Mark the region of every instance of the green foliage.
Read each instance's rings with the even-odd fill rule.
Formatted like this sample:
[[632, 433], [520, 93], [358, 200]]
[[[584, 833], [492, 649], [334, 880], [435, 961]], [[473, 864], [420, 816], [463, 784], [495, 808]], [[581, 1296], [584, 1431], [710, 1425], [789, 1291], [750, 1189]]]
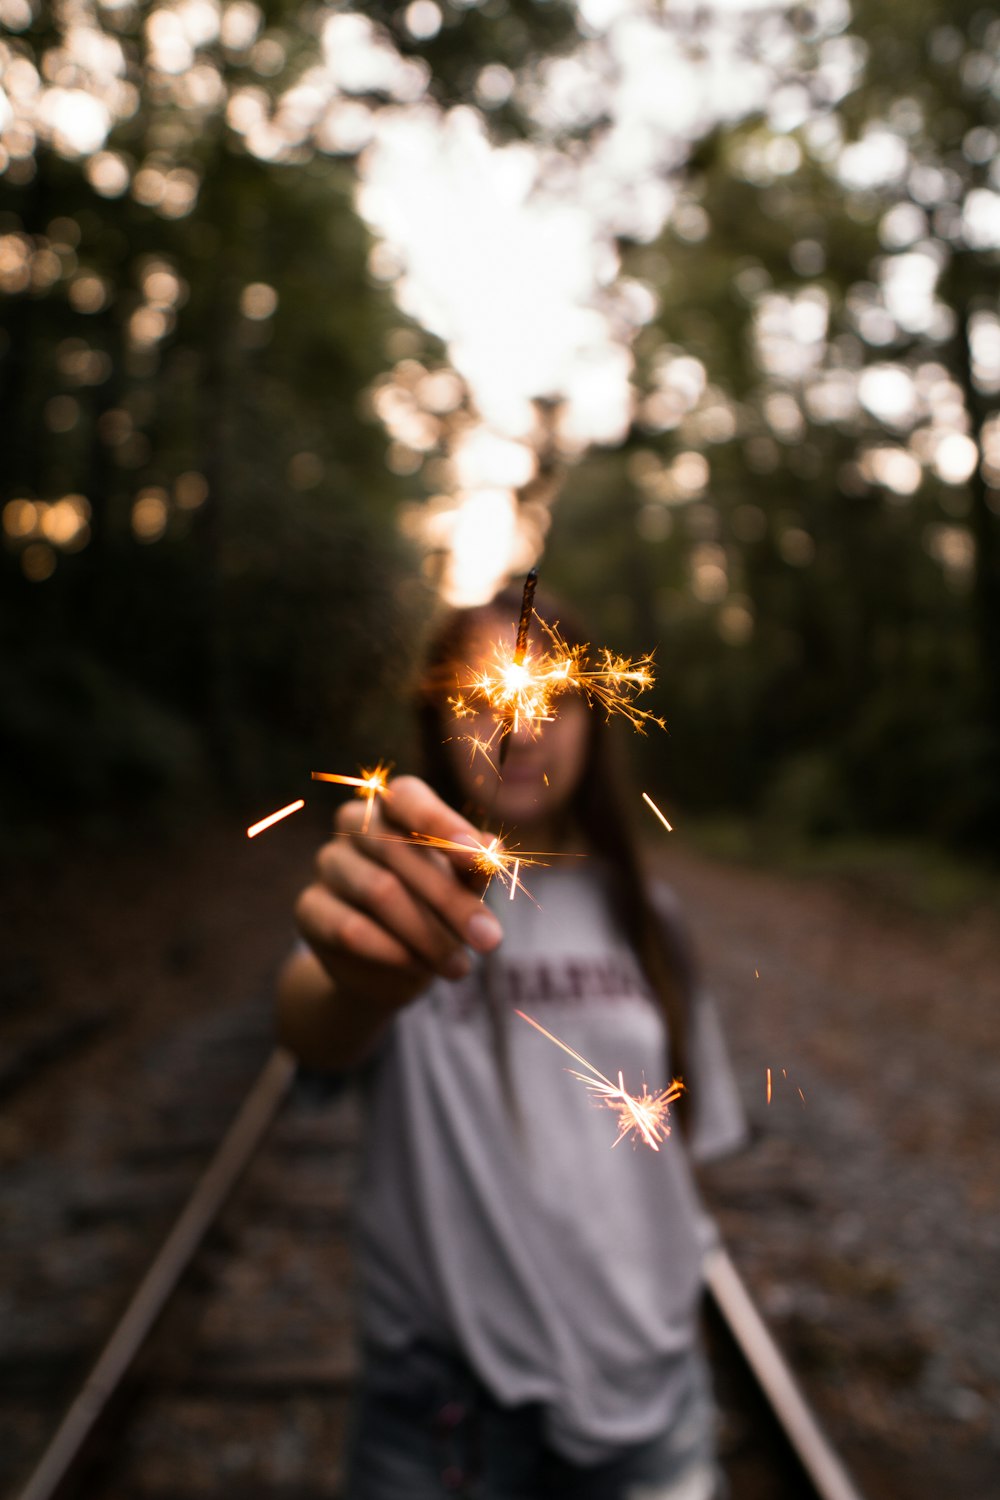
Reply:
[[[851, 830], [924, 833], [994, 852], [1000, 825], [1000, 495], [987, 449], [990, 418], [998, 411], [998, 383], [977, 369], [969, 340], [974, 317], [998, 318], [997, 248], [966, 225], [969, 194], [994, 191], [1000, 17], [975, 5], [944, 8], [933, 0], [909, 8], [861, 1], [851, 29], [869, 61], [842, 105], [797, 128], [757, 119], [703, 142], [684, 188], [704, 219], [690, 233], [675, 219], [657, 243], [632, 249], [627, 268], [658, 288], [661, 311], [637, 344], [650, 384], [670, 359], [700, 360], [708, 387], [694, 411], [667, 422], [641, 421], [616, 473], [605, 473], [605, 534], [639, 523], [662, 537], [645, 548], [656, 560], [631, 569], [634, 619], [659, 625], [663, 711], [684, 748], [673, 762], [674, 786], [692, 808], [735, 807], [811, 835], [829, 837]], [[796, 307], [820, 310], [826, 326], [799, 369], [761, 346], [761, 318]], [[884, 290], [909, 251], [937, 267], [938, 314], [922, 323]], [[885, 370], [939, 393], [895, 420], [857, 399], [860, 376]], [[899, 167], [856, 187], [841, 172], [845, 146], [873, 129], [898, 142]], [[959, 480], [935, 470], [936, 423], [973, 436], [986, 460]], [[693, 500], [670, 486], [670, 465], [691, 449], [708, 457], [711, 478]], [[840, 379], [856, 393], [845, 407], [827, 412], [813, 396], [823, 378]], [[618, 499], [634, 475], [646, 497], [645, 511], [622, 512]], [[893, 482], [871, 459], [882, 450], [910, 464]], [[713, 432], [698, 415], [713, 404], [729, 414], [729, 426]], [[716, 602], [711, 591], [713, 552], [728, 581]], [[955, 550], [952, 567], [939, 549], [942, 536]], [[917, 227], [901, 234], [900, 208]]]
[[[1000, 809], [1000, 472], [986, 453], [1000, 385], [983, 375], [972, 346], [976, 318], [1000, 332], [996, 245], [966, 222], [969, 202], [989, 214], [1000, 126], [1000, 18], [978, 4], [857, 0], [849, 35], [821, 44], [815, 72], [787, 80], [806, 104], [714, 131], [671, 176], [679, 207], [654, 243], [620, 246], [626, 271], [655, 291], [659, 310], [635, 340], [638, 411], [629, 441], [574, 468], [557, 509], [544, 565], [547, 582], [588, 606], [596, 636], [623, 651], [658, 650], [657, 703], [671, 730], [636, 743], [642, 768], [694, 812], [730, 808], [817, 838], [921, 829], [949, 842], [996, 848]], [[28, 808], [75, 807], [203, 784], [249, 798], [295, 793], [312, 760], [339, 764], [386, 753], [385, 706], [397, 703], [427, 602], [416, 560], [397, 538], [397, 506], [413, 490], [390, 472], [365, 396], [410, 335], [370, 270], [350, 151], [321, 147], [319, 117], [299, 130], [286, 102], [320, 55], [322, 26], [336, 11], [274, 0], [245, 46], [210, 37], [193, 48], [205, 99], [191, 103], [192, 69], [163, 69], [139, 8], [94, 11], [102, 35], [119, 41], [136, 108], [119, 110], [107, 146], [129, 186], [110, 189], [90, 161], [44, 142], [12, 159], [0, 181], [0, 404], [4, 413], [0, 492], [7, 533], [0, 561], [0, 646], [8, 663], [0, 711]], [[532, 66], [579, 41], [568, 2], [442, 5], [439, 31], [415, 38], [399, 5], [364, 8], [439, 103], [480, 105], [486, 65], [531, 77]], [[935, 267], [923, 323], [890, 290], [908, 255]], [[57, 17], [42, 10], [3, 55], [36, 65], [58, 40]], [[863, 377], [881, 372], [921, 392], [902, 416], [859, 397]], [[943, 430], [975, 442], [984, 461], [956, 479], [935, 457]], [[897, 165], [850, 176], [850, 148], [881, 134]], [[501, 90], [489, 112], [494, 135], [524, 133], [525, 121]], [[791, 364], [768, 318], [813, 321]], [[356, 95], [363, 115], [406, 97], [388, 82]], [[824, 57], [856, 60], [854, 83], [829, 93]], [[600, 110], [570, 144], [583, 153], [602, 137]], [[703, 384], [665, 415], [672, 377]], [[70, 775], [55, 774], [71, 741], [79, 751]]]
[[[0, 721], [15, 773], [1, 816], [30, 822], [61, 812], [122, 811], [169, 795], [228, 795], [242, 803], [299, 789], [312, 764], [343, 769], [387, 751], [428, 597], [414, 556], [399, 540], [394, 519], [404, 490], [385, 465], [385, 437], [365, 411], [365, 394], [383, 369], [401, 318], [368, 272], [369, 238], [354, 208], [356, 174], [350, 150], [324, 149], [284, 114], [282, 101], [321, 58], [323, 24], [344, 10], [273, 0], [241, 11], [248, 33], [186, 29], [168, 6], [35, 10], [31, 24], [0, 36], [0, 68], [49, 80], [56, 70], [108, 106], [116, 122], [102, 154], [42, 136], [26, 150], [14, 131], [0, 146], [0, 405], [5, 413], [0, 482], [7, 545], [0, 555], [0, 647], [7, 662]], [[382, 36], [419, 67], [399, 88], [424, 80], [432, 97], [455, 104], [470, 99], [485, 64], [515, 65], [576, 35], [570, 6], [518, 3], [445, 11], [440, 34], [421, 42], [408, 32], [400, 7], [370, 7], [351, 24], [383, 23]], [[358, 96], [361, 111], [392, 105], [399, 69]], [[517, 132], [517, 115], [500, 109], [494, 128]], [[266, 127], [256, 138], [240, 120], [248, 111]]]

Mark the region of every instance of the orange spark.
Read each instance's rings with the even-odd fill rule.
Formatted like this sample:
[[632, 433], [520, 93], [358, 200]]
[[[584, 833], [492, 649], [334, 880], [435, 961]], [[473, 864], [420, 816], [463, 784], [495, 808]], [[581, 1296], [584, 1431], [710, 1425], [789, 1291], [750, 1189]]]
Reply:
[[514, 1012], [585, 1068], [587, 1073], [569, 1070], [571, 1076], [584, 1084], [598, 1101], [617, 1112], [619, 1132], [612, 1149], [628, 1136], [641, 1139], [655, 1151], [659, 1151], [659, 1144], [670, 1133], [669, 1108], [683, 1093], [683, 1083], [675, 1078], [665, 1090], [650, 1094], [644, 1082], [641, 1096], [630, 1094], [624, 1087], [623, 1073], [619, 1071], [616, 1085], [590, 1062], [524, 1012], [518, 1009]]
[[[767, 1080], [766, 1084], [767, 1102], [770, 1105], [772, 1098], [772, 1071], [769, 1066], [766, 1070]], [[787, 1082], [790, 1082], [787, 1068], [781, 1067], [781, 1078]], [[803, 1105], [805, 1105], [805, 1097], [801, 1088], [797, 1087], [796, 1091]]]
[[484, 740], [480, 735], [467, 735], [459, 737], [461, 742], [467, 743], [471, 747], [470, 760], [470, 765], [474, 762], [476, 754], [481, 754], [487, 762], [495, 775], [500, 776], [500, 771], [489, 752], [492, 747], [495, 736], [491, 736], [489, 740]]
[[387, 793], [387, 781], [391, 767], [380, 763], [370, 770], [362, 769], [360, 776], [353, 776], [315, 771], [310, 774], [312, 779], [355, 787], [358, 796], [365, 799], [367, 803], [362, 832], [367, 832], [370, 824], [376, 797]]
[[495, 727], [485, 742], [480, 736], [466, 736], [474, 754], [490, 752], [497, 741], [520, 729], [535, 736], [544, 724], [554, 720], [558, 698], [567, 691], [578, 691], [591, 706], [600, 706], [608, 717], [620, 713], [641, 733], [652, 724], [665, 728], [663, 719], [636, 705], [635, 698], [653, 685], [652, 655], [631, 660], [604, 649], [592, 658], [587, 645], [569, 646], [557, 629], [537, 617], [549, 641], [548, 648], [538, 651], [522, 646], [512, 648], [504, 642], [494, 645], [491, 660], [480, 670], [457, 682], [458, 691], [447, 700], [456, 718], [467, 718], [485, 710], [492, 715]]
[[[483, 892], [483, 899], [492, 879], [498, 879], [502, 885], [510, 889], [512, 898], [518, 888], [533, 901], [533, 896], [520, 878], [521, 866], [546, 865], [551, 858], [575, 858], [581, 856], [553, 851], [521, 851], [503, 847], [499, 836], [492, 837], [487, 843], [470, 844], [417, 831], [408, 834], [366, 834], [368, 838], [383, 842], [394, 842], [451, 852], [456, 852], [471, 857], [473, 870], [486, 877], [486, 887]], [[355, 837], [354, 831], [340, 831], [344, 837]]]
[[647, 804], [669, 832], [673, 832], [673, 827], [655, 803], [646, 792], [642, 792], [642, 798]]
[[431, 835], [414, 832], [406, 842], [415, 842], [428, 847], [450, 850], [472, 855], [473, 869], [478, 873], [487, 877], [483, 897], [494, 877], [510, 891], [509, 899], [513, 900], [516, 892], [519, 888], [534, 902], [532, 895], [520, 878], [521, 865], [543, 865], [555, 854], [542, 851], [515, 851], [503, 847], [500, 836], [492, 837], [487, 844], [480, 844], [476, 847]]
[[305, 804], [304, 799], [300, 798], [248, 827], [246, 831], [247, 838], [253, 838], [266, 829], [301, 809]]

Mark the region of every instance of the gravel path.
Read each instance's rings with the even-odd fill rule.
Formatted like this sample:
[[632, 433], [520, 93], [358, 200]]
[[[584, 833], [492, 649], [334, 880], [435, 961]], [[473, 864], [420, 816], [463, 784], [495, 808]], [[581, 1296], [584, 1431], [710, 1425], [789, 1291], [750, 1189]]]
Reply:
[[[710, 982], [719, 999], [756, 1138], [748, 1152], [713, 1168], [706, 1190], [729, 1245], [826, 1424], [870, 1500], [995, 1500], [1000, 1493], [1000, 1189], [994, 1146], [1000, 1134], [1000, 931], [987, 911], [948, 924], [917, 920], [867, 893], [827, 880], [802, 880], [713, 862], [672, 839], [658, 848], [692, 923]], [[0, 903], [8, 924], [0, 951], [0, 1088], [6, 1092], [0, 1138], [6, 1192], [0, 1220], [0, 1365], [11, 1377], [0, 1423], [6, 1475], [22, 1471], [119, 1308], [122, 1284], [141, 1270], [269, 1046], [269, 993], [274, 966], [291, 936], [290, 904], [308, 866], [316, 830], [295, 819], [277, 835], [249, 847], [231, 827], [208, 828], [195, 846], [71, 862], [42, 878], [18, 877]]]
[[[954, 923], [921, 922], [870, 895], [829, 881], [803, 880], [714, 863], [678, 845], [668, 865], [696, 934], [704, 968], [721, 1005], [756, 1139], [748, 1154], [712, 1169], [709, 1194], [732, 1249], [831, 1432], [873, 1500], [990, 1500], [1000, 1494], [1000, 1181], [994, 1151], [1000, 1132], [1000, 937], [993, 914], [984, 911]], [[767, 1104], [767, 1068], [772, 1069], [772, 1100]]]

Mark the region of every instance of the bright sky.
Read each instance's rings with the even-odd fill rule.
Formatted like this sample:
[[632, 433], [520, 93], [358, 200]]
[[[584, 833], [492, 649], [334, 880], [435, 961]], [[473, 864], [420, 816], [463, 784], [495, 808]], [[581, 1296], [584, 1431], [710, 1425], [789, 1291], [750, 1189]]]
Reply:
[[[359, 209], [385, 246], [384, 261], [402, 309], [443, 340], [484, 425], [509, 443], [496, 446], [497, 469], [482, 466], [473, 484], [455, 489], [452, 514], [437, 507], [430, 518], [434, 541], [453, 550], [444, 584], [447, 595], [463, 603], [486, 597], [511, 568], [530, 560], [508, 476], [510, 441], [523, 443], [531, 466], [536, 397], [558, 402], [554, 439], [567, 456], [624, 439], [634, 414], [631, 343], [656, 309], [650, 289], [621, 282], [615, 235], [654, 239], [676, 205], [670, 177], [683, 162], [692, 141], [713, 125], [764, 107], [774, 79], [769, 68], [737, 56], [740, 31], [726, 16], [760, 7], [719, 5], [710, 48], [697, 62], [690, 57], [682, 8], [672, 7], [669, 25], [660, 6], [638, 0], [583, 0], [579, 8], [586, 39], [571, 57], [550, 60], [520, 85], [489, 70], [480, 90], [497, 96], [517, 85], [537, 130], [532, 144], [492, 145], [482, 117], [470, 108], [444, 112], [426, 103], [380, 112], [360, 164]], [[551, 144], [558, 131], [587, 124], [599, 115], [609, 123], [573, 157]], [[786, 32], [776, 28], [776, 64], [786, 54]], [[347, 17], [331, 22], [333, 51]]]
[[[273, 99], [262, 84], [284, 73], [286, 49], [252, 0], [160, 0], [145, 15], [148, 61], [161, 97], [177, 107], [171, 129], [196, 136], [205, 117], [222, 110], [253, 156], [280, 163], [314, 148], [358, 157], [358, 208], [377, 238], [371, 266], [409, 316], [443, 341], [456, 377], [399, 364], [373, 395], [399, 472], [416, 473], [427, 459], [437, 464], [433, 501], [407, 513], [409, 528], [450, 557], [443, 584], [449, 597], [468, 602], [488, 596], [499, 579], [532, 563], [543, 544], [545, 515], [516, 501], [547, 443], [568, 460], [625, 437], [636, 411], [631, 345], [657, 309], [653, 289], [622, 277], [615, 237], [652, 241], [667, 224], [693, 242], [708, 230], [702, 208], [677, 193], [690, 144], [715, 125], [760, 113], [768, 124], [745, 144], [741, 170], [764, 183], [795, 170], [807, 148], [848, 191], [900, 192], [879, 225], [886, 252], [875, 280], [852, 287], [847, 308], [864, 342], [877, 351], [904, 333], [945, 338], [951, 313], [936, 297], [945, 251], [929, 230], [930, 216], [954, 197], [954, 173], [913, 160], [904, 120], [875, 120], [846, 148], [833, 105], [849, 91], [864, 62], [863, 47], [848, 33], [849, 0], [815, 0], [814, 73], [828, 109], [817, 114], [802, 83], [787, 82], [804, 40], [766, 0], [577, 0], [581, 40], [571, 55], [546, 59], [517, 77], [497, 64], [483, 67], [476, 90], [479, 107], [441, 108], [429, 100], [427, 64], [401, 53], [362, 11], [331, 4], [319, 12], [321, 56]], [[866, 413], [900, 438], [869, 449], [866, 473], [905, 497], [926, 467], [959, 484], [976, 459], [960, 397], [938, 366], [875, 361], [861, 374], [830, 360], [825, 292], [805, 281], [797, 293], [753, 292], [757, 359], [774, 384], [763, 411], [777, 437], [794, 442], [805, 420], [840, 421]], [[73, 0], [41, 74], [16, 47], [0, 39], [0, 148], [14, 165], [42, 139], [81, 165], [97, 194], [113, 199], [127, 191], [166, 218], [193, 211], [200, 185], [193, 171], [154, 154], [137, 168], [107, 143], [115, 122], [129, 118], [139, 101], [119, 41], [101, 26], [95, 0]], [[667, 351], [642, 402], [643, 424], [655, 432], [698, 419], [703, 445], [733, 436], [735, 417], [695, 359]], [[672, 505], [703, 495], [711, 473], [704, 454], [691, 450], [644, 472], [652, 497]], [[969, 192], [957, 210], [958, 231], [974, 249], [1000, 247], [1000, 168], [993, 167], [992, 185]], [[985, 390], [1000, 389], [1000, 320], [984, 312], [972, 330], [975, 376]], [[531, 142], [494, 146], [484, 121], [514, 91], [532, 125]], [[150, 295], [131, 321], [133, 341], [155, 344], [173, 328], [172, 302]], [[437, 0], [411, 0], [402, 15], [416, 41], [434, 36], [444, 20]], [[17, 282], [27, 250], [15, 234], [0, 242], [0, 272]], [[13, 35], [31, 22], [28, 0], [0, 0], [0, 21]], [[982, 130], [965, 144], [970, 161], [997, 160], [997, 140]], [[243, 69], [236, 87], [217, 62], [219, 47]], [[565, 133], [597, 122], [578, 149], [559, 144]], [[75, 295], [93, 300], [104, 292], [80, 283]], [[651, 508], [650, 533], [666, 524]]]

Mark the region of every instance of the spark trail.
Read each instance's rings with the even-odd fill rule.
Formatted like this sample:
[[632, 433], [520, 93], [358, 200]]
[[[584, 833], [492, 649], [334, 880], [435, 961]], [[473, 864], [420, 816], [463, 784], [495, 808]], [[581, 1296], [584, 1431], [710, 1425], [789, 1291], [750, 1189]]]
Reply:
[[312, 771], [310, 779], [353, 787], [359, 796], [365, 799], [367, 803], [362, 832], [367, 832], [370, 825], [376, 797], [386, 795], [388, 777], [391, 767], [379, 762], [372, 770], [362, 770], [360, 776], [351, 776], [334, 773]]
[[667, 1088], [656, 1093], [650, 1093], [644, 1082], [642, 1094], [634, 1095], [625, 1090], [623, 1076], [619, 1070], [617, 1085], [587, 1059], [524, 1012], [516, 1008], [515, 1013], [588, 1071], [584, 1072], [569, 1069], [571, 1076], [584, 1084], [598, 1101], [615, 1111], [618, 1117], [619, 1134], [612, 1146], [617, 1145], [628, 1136], [643, 1140], [653, 1151], [659, 1151], [660, 1144], [670, 1133], [669, 1108], [683, 1093], [683, 1083], [675, 1078]]
[[304, 799], [300, 798], [248, 827], [246, 831], [247, 838], [253, 838], [273, 825], [303, 808], [305, 804]]

